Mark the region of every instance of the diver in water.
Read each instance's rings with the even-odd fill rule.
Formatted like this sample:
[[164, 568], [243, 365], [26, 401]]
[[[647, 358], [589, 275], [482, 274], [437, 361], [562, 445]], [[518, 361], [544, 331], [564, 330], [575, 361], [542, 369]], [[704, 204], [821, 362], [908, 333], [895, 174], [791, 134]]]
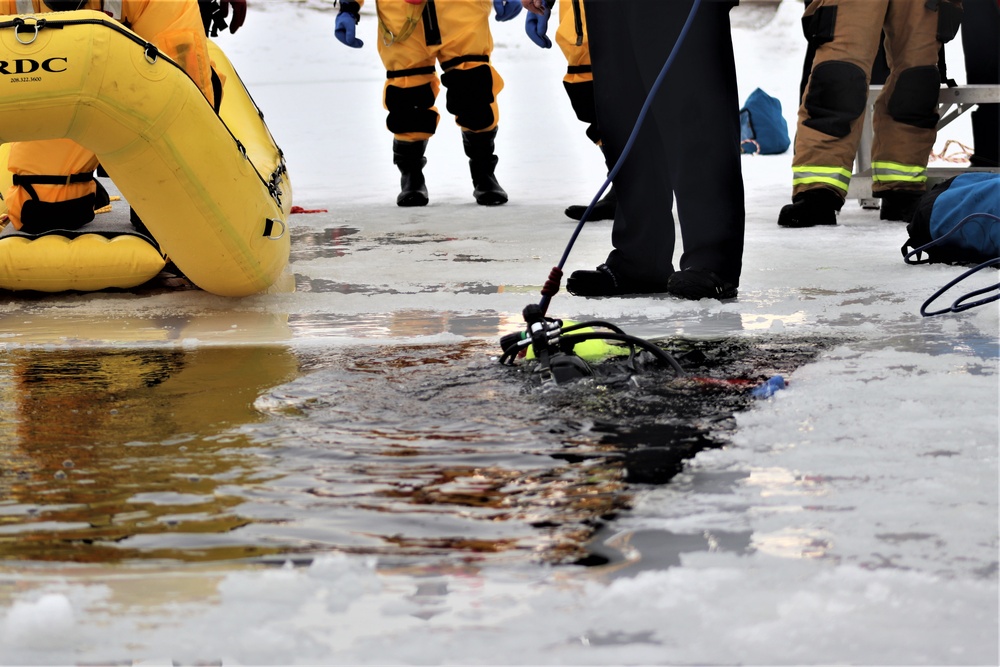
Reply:
[[[4, 195], [10, 223], [25, 233], [37, 234], [56, 229], [78, 229], [95, 218], [95, 210], [108, 202], [98, 200], [98, 184], [94, 176], [99, 162], [94, 153], [68, 138], [11, 143], [8, 166], [13, 175], [13, 184]], [[217, 108], [221, 97], [221, 81], [213, 74], [198, 0], [176, 0], [169, 2], [142, 0], [124, 0], [106, 3], [102, 0], [0, 0], [0, 13], [9, 15], [45, 13], [86, 9], [104, 12], [150, 42], [185, 70], [209, 101]]]

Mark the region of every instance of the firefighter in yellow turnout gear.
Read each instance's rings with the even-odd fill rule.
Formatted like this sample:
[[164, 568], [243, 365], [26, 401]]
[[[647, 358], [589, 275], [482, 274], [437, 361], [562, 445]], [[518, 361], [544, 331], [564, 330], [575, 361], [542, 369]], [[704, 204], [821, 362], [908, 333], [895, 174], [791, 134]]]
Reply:
[[[586, 134], [598, 147], [602, 147], [601, 131], [596, 114], [593, 77], [583, 0], [563, 0], [559, 5], [559, 22], [556, 32], [556, 40], [567, 61], [567, 72], [563, 78], [563, 84], [577, 118], [587, 125]], [[541, 48], [551, 48], [552, 43], [546, 34], [551, 10], [556, 0], [547, 0], [545, 12], [541, 15], [529, 11], [526, 15], [525, 30], [528, 37]], [[610, 220], [614, 218], [617, 201], [617, 197], [612, 186], [591, 212], [588, 220]], [[579, 220], [588, 206], [575, 205], [567, 208], [565, 212], [568, 217]]]
[[872, 161], [873, 195], [882, 199], [880, 219], [908, 221], [927, 183], [927, 164], [936, 136], [938, 99], [941, 79], [938, 67], [939, 51], [958, 32], [962, 11], [961, 0], [813, 0], [805, 9], [802, 23], [806, 37], [817, 50], [799, 110], [793, 162], [793, 203], [782, 208], [777, 224], [790, 228], [836, 224], [836, 216], [845, 201], [862, 129], [872, 67], [883, 30], [890, 74], [874, 105]]
[[[12, 143], [7, 167], [14, 173], [13, 185], [4, 195], [10, 221], [16, 228], [28, 233], [40, 233], [54, 229], [76, 229], [93, 220], [95, 205], [100, 208], [94, 174], [99, 162], [93, 153], [71, 140], [55, 139]], [[197, 0], [118, 0], [114, 2], [101, 0], [0, 0], [0, 13], [10, 15], [86, 9], [104, 12], [154, 44], [158, 49], [180, 65], [196, 83], [209, 101], [217, 106], [217, 97], [221, 96], [221, 83], [213, 77], [202, 20]]]
[[[423, 206], [429, 202], [423, 171], [427, 141], [434, 135], [440, 117], [435, 104], [442, 83], [447, 90], [446, 107], [462, 130], [464, 150], [469, 159], [475, 199], [479, 205], [499, 205], [508, 202], [508, 196], [495, 178], [495, 141], [499, 116], [497, 96], [505, 84], [490, 62], [493, 41], [489, 26], [491, 3], [498, 21], [511, 20], [522, 10], [518, 0], [375, 0], [379, 32], [378, 51], [388, 74], [382, 101], [387, 112], [387, 127], [393, 134], [393, 161], [401, 171], [401, 191], [397, 198], [398, 206]], [[364, 0], [341, 2], [335, 33], [337, 39], [348, 46], [359, 49], [364, 43], [354, 35]], [[438, 78], [435, 63], [440, 63], [443, 74]]]

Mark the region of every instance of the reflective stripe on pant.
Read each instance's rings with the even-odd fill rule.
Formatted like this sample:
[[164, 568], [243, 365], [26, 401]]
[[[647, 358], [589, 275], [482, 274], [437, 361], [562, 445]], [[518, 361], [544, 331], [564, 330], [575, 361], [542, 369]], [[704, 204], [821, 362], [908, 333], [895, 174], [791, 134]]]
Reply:
[[851, 172], [862, 130], [872, 63], [878, 50], [881, 32], [885, 30], [885, 49], [892, 70], [874, 106], [872, 164], [884, 167], [876, 170], [874, 191], [894, 189], [923, 190], [927, 161], [936, 137], [936, 114], [939, 79], [937, 70], [938, 54], [942, 42], [938, 40], [939, 12], [927, 9], [925, 0], [813, 0], [804, 12], [803, 23], [807, 36], [816, 43], [816, 56], [799, 111], [793, 163], [793, 195], [821, 184], [846, 195], [848, 182], [842, 176]]

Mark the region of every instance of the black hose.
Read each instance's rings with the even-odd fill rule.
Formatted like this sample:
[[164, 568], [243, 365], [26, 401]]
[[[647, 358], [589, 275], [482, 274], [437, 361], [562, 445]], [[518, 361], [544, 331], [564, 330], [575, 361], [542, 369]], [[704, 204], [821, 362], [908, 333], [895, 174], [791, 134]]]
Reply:
[[681, 376], [685, 374], [681, 366], [671, 355], [655, 345], [643, 339], [625, 334], [598, 332], [575, 334], [561, 337], [560, 343], [571, 347], [579, 343], [591, 340], [613, 340], [628, 343], [639, 347], [651, 353], [655, 357], [673, 368], [677, 375]]

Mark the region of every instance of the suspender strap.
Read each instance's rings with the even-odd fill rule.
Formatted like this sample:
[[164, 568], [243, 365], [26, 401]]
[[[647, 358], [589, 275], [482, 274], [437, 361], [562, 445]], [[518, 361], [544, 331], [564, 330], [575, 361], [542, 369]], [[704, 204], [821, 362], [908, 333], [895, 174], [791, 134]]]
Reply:
[[429, 46], [435, 46], [443, 44], [439, 25], [436, 13], [435, 0], [427, 0], [426, 4], [422, 13], [423, 24], [424, 30], [425, 44]]
[[572, 0], [572, 7], [574, 23], [574, 30], [576, 38], [575, 43], [576, 46], [583, 46], [584, 30], [582, 12], [580, 0]]
[[463, 55], [441, 63], [441, 66], [443, 70], [447, 71], [456, 67], [461, 64], [468, 62], [478, 62], [489, 63], [489, 55]]
[[576, 65], [574, 66], [567, 66], [567, 74], [583, 74], [592, 72], [592, 65]]

